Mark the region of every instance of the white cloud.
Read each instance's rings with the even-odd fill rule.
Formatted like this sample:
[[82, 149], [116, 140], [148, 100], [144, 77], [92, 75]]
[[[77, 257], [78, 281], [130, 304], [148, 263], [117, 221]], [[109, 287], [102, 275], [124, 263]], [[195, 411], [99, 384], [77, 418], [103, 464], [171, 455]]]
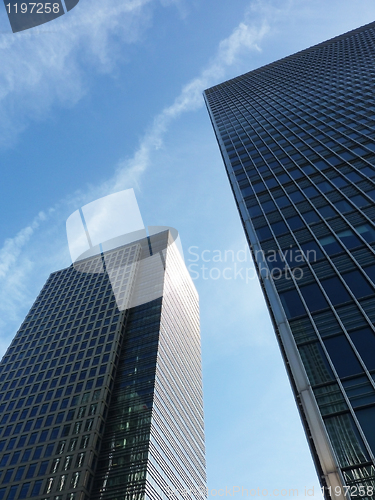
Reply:
[[78, 101], [86, 91], [87, 86], [86, 77], [88, 71], [110, 71], [117, 59], [124, 57], [124, 44], [132, 44], [138, 40], [150, 22], [151, 13], [150, 6], [157, 0], [114, 0], [109, 3], [96, 0], [88, 2], [81, 1], [73, 11], [52, 22], [37, 28], [16, 34], [4, 34], [0, 36], [0, 55], [1, 59], [0, 76], [0, 137], [3, 145], [8, 145], [15, 141], [18, 133], [26, 127], [31, 120], [43, 118], [53, 105], [72, 105]]
[[[7, 47], [5, 63], [0, 70], [0, 81], [5, 89], [0, 97], [0, 110], [7, 111], [5, 97], [11, 94], [13, 102], [15, 96], [23, 94], [19, 105], [25, 109], [18, 124], [13, 126], [13, 130], [21, 128], [28, 113], [35, 112], [40, 116], [55, 102], [74, 102], [84, 93], [83, 72], [80, 68], [77, 47], [83, 45], [92, 58], [92, 63], [97, 64], [100, 69], [107, 70], [113, 61], [109, 55], [109, 48], [114, 46], [108, 38], [119, 32], [129, 42], [134, 41], [141, 32], [143, 9], [152, 0], [120, 0], [109, 9], [96, 0], [88, 7], [85, 3], [85, 13], [79, 12], [66, 30], [59, 30], [57, 37], [44, 35], [22, 34], [10, 39], [5, 36], [0, 40], [0, 51]], [[245, 53], [259, 50], [259, 43], [268, 31], [267, 24], [261, 22], [258, 28], [245, 21], [235, 28], [229, 37], [219, 43], [217, 53], [200, 75], [184, 86], [172, 104], [161, 111], [155, 118], [150, 128], [145, 134], [133, 156], [118, 163], [115, 173], [108, 181], [96, 186], [89, 186], [61, 201], [48, 213], [53, 214], [53, 224], [60, 224], [78, 207], [107, 194], [138, 185], [142, 175], [150, 164], [152, 153], [162, 146], [164, 136], [172, 122], [184, 113], [195, 110], [203, 106], [202, 90], [216, 83], [226, 75], [226, 71]], [[6, 240], [0, 252], [2, 259], [0, 270], [1, 293], [0, 298], [1, 309], [13, 320], [17, 315], [17, 309], [24, 304], [26, 291], [25, 286], [27, 278], [35, 272], [29, 247], [22, 256], [22, 250], [31, 238], [45, 216], [40, 213], [30, 225], [22, 230], [12, 239]], [[129, 29], [121, 31], [120, 26], [124, 24], [124, 18]], [[21, 57], [16, 64], [13, 57], [17, 54]], [[57, 247], [49, 241], [50, 250]], [[0, 128], [5, 125], [4, 119], [0, 124]], [[7, 115], [10, 121], [12, 117], [8, 111]]]
[[116, 175], [102, 187], [112, 192], [137, 184], [140, 176], [149, 165], [152, 152], [162, 146], [163, 137], [172, 121], [180, 117], [183, 113], [195, 110], [203, 106], [202, 92], [207, 88], [217, 83], [225, 76], [227, 69], [235, 63], [240, 56], [253, 50], [260, 51], [259, 44], [269, 30], [267, 22], [261, 22], [259, 28], [248, 23], [242, 21], [233, 31], [229, 37], [221, 41], [216, 55], [199, 76], [193, 79], [183, 87], [181, 92], [170, 106], [163, 109], [155, 118], [152, 125], [141, 141], [140, 145], [132, 158], [121, 161], [118, 165]]
[[[141, 140], [139, 146], [132, 157], [123, 159], [118, 162], [114, 176], [98, 186], [91, 186], [86, 193], [77, 193], [77, 200], [84, 202], [124, 189], [132, 187], [139, 187], [140, 178], [150, 164], [152, 152], [162, 147], [164, 136], [172, 122], [178, 118], [184, 113], [193, 111], [203, 106], [202, 92], [208, 87], [217, 83], [224, 77], [229, 67], [235, 64], [241, 56], [247, 55], [250, 51], [260, 51], [259, 44], [269, 30], [268, 24], [264, 21], [260, 21], [260, 25], [256, 26], [245, 20], [238, 25], [227, 38], [219, 43], [217, 53], [198, 77], [193, 79], [182, 88], [181, 92], [170, 106], [163, 109], [154, 119], [152, 124]], [[246, 12], [245, 19], [249, 16]]]
[[11, 268], [15, 263], [23, 248], [28, 242], [35, 231], [39, 226], [41, 222], [46, 220], [47, 216], [44, 212], [40, 212], [34, 219], [29, 226], [22, 229], [14, 238], [10, 238], [5, 241], [3, 246], [0, 250], [0, 279], [5, 277]]

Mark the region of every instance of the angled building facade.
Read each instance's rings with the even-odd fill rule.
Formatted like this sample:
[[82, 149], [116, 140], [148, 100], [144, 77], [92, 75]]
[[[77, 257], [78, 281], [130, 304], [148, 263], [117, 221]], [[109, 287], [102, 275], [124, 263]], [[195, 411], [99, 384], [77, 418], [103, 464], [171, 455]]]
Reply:
[[[104, 265], [110, 266], [110, 274], [103, 271], [103, 254], [81, 261], [79, 265], [51, 274], [0, 364], [0, 499], [11, 500], [34, 498], [40, 500], [135, 500], [191, 497], [202, 498], [206, 488], [198, 297], [195, 288], [169, 231], [163, 232], [107, 252]], [[139, 304], [138, 295], [156, 297], [151, 288], [160, 287], [159, 297]], [[118, 305], [120, 300], [127, 300], [129, 307], [123, 311]], [[150, 254], [159, 260], [159, 266], [150, 265]], [[158, 280], [152, 280], [149, 273], [160, 275]]]
[[213, 87], [205, 91], [204, 96], [245, 232], [259, 273], [259, 277], [320, 480], [327, 498], [372, 498], [375, 485], [375, 260], [375, 203], [375, 23], [368, 25]]

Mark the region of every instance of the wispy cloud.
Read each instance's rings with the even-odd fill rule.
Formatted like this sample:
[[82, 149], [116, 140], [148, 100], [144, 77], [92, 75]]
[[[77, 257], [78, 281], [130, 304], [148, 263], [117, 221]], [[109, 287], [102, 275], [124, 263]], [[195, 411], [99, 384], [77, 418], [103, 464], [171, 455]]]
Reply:
[[[49, 80], [44, 111], [56, 101], [76, 100], [84, 93], [83, 72], [80, 68], [76, 47], [78, 43], [74, 38], [89, 37], [84, 43], [93, 60], [103, 71], [113, 63], [108, 53], [110, 45], [109, 37], [113, 35], [113, 23], [123, 24], [124, 18], [128, 20], [129, 30], [120, 31], [128, 42], [134, 41], [141, 31], [141, 26], [131, 27], [132, 23], [144, 22], [139, 19], [141, 10], [152, 0], [132, 0], [115, 2], [109, 14], [97, 1], [93, 0], [93, 6], [88, 14], [80, 14], [63, 35], [63, 41], [59, 31], [59, 44], [53, 40], [51, 47], [48, 39], [34, 37], [33, 43], [26, 43], [26, 53], [22, 55], [21, 64], [13, 65], [11, 55], [6, 60], [5, 68], [0, 69], [0, 78], [5, 82], [5, 91], [0, 97], [0, 109], [6, 107], [5, 98], [10, 92], [14, 95], [24, 93], [22, 102], [34, 95], [39, 95], [46, 84], [43, 79], [49, 72]], [[232, 32], [228, 37], [220, 42], [216, 54], [199, 75], [186, 84], [170, 106], [166, 107], [156, 116], [132, 157], [120, 161], [116, 167], [114, 175], [100, 185], [85, 186], [84, 190], [76, 192], [48, 211], [51, 220], [43, 232], [48, 233], [48, 227], [52, 223], [61, 225], [75, 208], [99, 197], [129, 187], [134, 187], [139, 184], [142, 176], [151, 163], [152, 154], [162, 146], [164, 137], [172, 123], [185, 113], [193, 111], [203, 106], [202, 91], [226, 76], [228, 69], [242, 56], [252, 51], [260, 51], [259, 44], [268, 31], [268, 25], [262, 21], [257, 27], [244, 19]], [[8, 318], [15, 318], [25, 299], [25, 283], [36, 272], [30, 250], [30, 240], [47, 215], [41, 213], [12, 239], [7, 239], [0, 251], [0, 282], [1, 286], [0, 299], [0, 308]], [[22, 44], [19, 36], [8, 42], [9, 38], [0, 39], [0, 52], [9, 42], [14, 55], [18, 51], [29, 35], [23, 35]], [[29, 102], [26, 106], [25, 114], [30, 113], [33, 107]], [[55, 244], [49, 243], [51, 254], [56, 248]], [[40, 106], [40, 99], [36, 99], [35, 110]], [[38, 70], [33, 70], [36, 58]], [[98, 9], [104, 11], [98, 16]], [[55, 83], [50, 91], [51, 81]], [[18, 65], [23, 65], [22, 73]], [[20, 126], [24, 123], [21, 116]], [[0, 122], [0, 129], [5, 123]], [[39, 233], [38, 238], [43, 241]]]
[[[35, 234], [40, 228], [54, 214], [54, 210], [52, 209], [46, 212], [40, 212], [32, 221], [29, 225], [21, 230], [12, 238], [6, 239], [0, 251], [0, 327], [1, 331], [5, 331], [7, 323], [10, 327], [15, 322], [19, 322], [19, 314], [29, 302], [31, 295], [33, 292], [30, 288], [30, 279], [35, 269], [34, 260], [32, 256], [33, 252], [33, 246], [32, 239]], [[35, 250], [40, 256], [43, 255], [42, 250], [40, 248]]]
[[260, 27], [242, 21], [233, 31], [230, 36], [220, 42], [216, 55], [199, 76], [193, 79], [183, 87], [181, 92], [170, 106], [163, 109], [155, 118], [152, 125], [141, 140], [140, 145], [133, 157], [119, 162], [115, 176], [101, 187], [106, 191], [116, 191], [137, 183], [140, 176], [149, 166], [152, 152], [162, 147], [163, 138], [172, 122], [178, 118], [184, 113], [195, 110], [203, 106], [202, 93], [204, 89], [219, 82], [226, 74], [228, 68], [236, 62], [240, 56], [252, 51], [260, 51], [259, 44], [269, 30], [267, 22], [261, 22]]
[[47, 216], [44, 212], [40, 212], [34, 219], [29, 226], [22, 229], [14, 238], [10, 238], [6, 240], [3, 246], [0, 250], [0, 279], [6, 276], [12, 266], [16, 261], [20, 253], [42, 221], [46, 220]]
[[109, 3], [98, 0], [78, 3], [73, 11], [50, 23], [19, 34], [4, 34], [0, 36], [0, 137], [3, 146], [14, 143], [18, 135], [31, 121], [43, 118], [52, 106], [72, 106], [85, 94], [88, 86], [87, 76], [90, 71], [110, 71], [118, 58], [126, 57], [125, 44], [133, 44], [140, 38], [150, 23], [151, 15], [151, 4], [155, 4], [157, 0], [114, 0]]
[[[226, 76], [228, 69], [236, 63], [241, 57], [246, 56], [253, 51], [260, 51], [260, 43], [269, 30], [269, 24], [263, 19], [256, 25], [248, 20], [250, 9], [245, 12], [245, 20], [238, 25], [227, 38], [220, 42], [216, 54], [199, 75], [183, 86], [180, 94], [174, 99], [173, 103], [162, 110], [154, 119], [151, 125], [142, 138], [137, 149], [131, 157], [120, 160], [116, 166], [114, 175], [99, 185], [86, 187], [85, 191], [75, 193], [73, 198], [78, 202], [83, 203], [101, 196], [127, 188], [138, 186], [142, 175], [150, 165], [153, 152], [162, 147], [164, 137], [172, 123], [185, 113], [190, 112], [202, 107], [204, 103], [202, 95], [203, 90], [217, 83]], [[182, 4], [179, 0], [175, 1], [178, 5]], [[176, 3], [174, 0], [165, 4]], [[72, 204], [72, 198], [68, 201]], [[146, 0], [139, 0], [140, 3]]]

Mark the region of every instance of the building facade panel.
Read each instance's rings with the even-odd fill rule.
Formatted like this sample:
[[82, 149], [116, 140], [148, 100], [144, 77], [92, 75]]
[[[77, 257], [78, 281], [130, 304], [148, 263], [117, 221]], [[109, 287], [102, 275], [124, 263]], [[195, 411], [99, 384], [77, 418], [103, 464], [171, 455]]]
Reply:
[[[205, 472], [198, 297], [183, 262], [179, 260], [179, 267], [168, 261], [178, 257], [168, 230], [86, 260], [50, 276], [2, 360], [0, 366], [0, 500], [14, 500], [32, 498], [39, 500], [94, 500], [99, 498], [115, 500], [139, 500], [166, 497], [176, 488], [175, 498], [183, 498], [185, 488], [195, 485], [203, 490], [205, 486]], [[131, 304], [135, 296], [143, 297], [160, 297], [120, 312], [117, 305]], [[183, 412], [176, 401], [189, 401], [190, 407]], [[160, 372], [168, 373], [168, 381], [161, 380]], [[163, 319], [167, 309], [174, 320]], [[184, 287], [172, 286], [172, 282], [184, 282]], [[159, 457], [155, 451], [157, 444], [163, 452]], [[178, 376], [182, 383], [175, 383], [172, 376]], [[159, 478], [153, 470], [162, 471]]]
[[107, 398], [113, 383], [113, 373], [119, 340], [119, 330], [120, 314], [116, 308], [109, 281], [105, 275], [77, 273], [72, 267], [51, 275], [2, 360], [0, 367], [1, 390], [1, 436], [0, 440], [1, 458], [0, 497], [8, 500], [34, 497], [75, 500], [87, 495], [90, 490], [107, 409]]
[[375, 267], [374, 262], [375, 168], [374, 71], [375, 27], [373, 23], [206, 90], [205, 99], [260, 279], [321, 482], [328, 490], [336, 485], [343, 494], [345, 485], [350, 486], [354, 497], [356, 488], [364, 486], [365, 498], [372, 498], [372, 490], [375, 486], [375, 432], [370, 423], [375, 419], [374, 350]]
[[162, 497], [163, 490], [169, 492], [169, 498], [206, 498], [206, 487], [204, 443], [202, 377], [200, 350], [200, 334], [198, 296], [190, 276], [175, 245], [169, 244], [166, 253], [165, 279], [161, 315], [161, 324], [155, 383], [155, 395], [151, 429], [150, 447], [149, 492], [150, 499], [156, 500]]

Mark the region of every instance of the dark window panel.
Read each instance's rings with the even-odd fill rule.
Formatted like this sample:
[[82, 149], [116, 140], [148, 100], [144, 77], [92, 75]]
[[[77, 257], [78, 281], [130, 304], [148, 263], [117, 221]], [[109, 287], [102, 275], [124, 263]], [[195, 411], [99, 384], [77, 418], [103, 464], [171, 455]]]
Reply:
[[268, 226], [266, 226], [256, 229], [256, 232], [260, 241], [264, 241], [272, 237], [272, 235], [271, 231]]
[[330, 300], [333, 305], [341, 304], [351, 300], [351, 297], [338, 277], [333, 277], [321, 281], [321, 283]]
[[305, 200], [305, 198], [301, 192], [299, 191], [295, 191], [291, 193], [289, 193], [289, 195], [291, 199], [294, 203]]
[[364, 433], [367, 441], [373, 453], [375, 453], [375, 435], [373, 431], [374, 427], [375, 415], [375, 406], [371, 406], [373, 407], [357, 410], [355, 412]]
[[353, 208], [348, 202], [344, 200], [340, 200], [340, 201], [333, 202], [334, 205], [340, 213], [344, 213], [353, 210]]
[[308, 224], [321, 221], [321, 219], [317, 213], [313, 210], [312, 210], [302, 214], [303, 217]]
[[340, 377], [345, 377], [361, 373], [363, 370], [354, 352], [347, 339], [343, 334], [332, 338], [326, 338], [324, 341], [325, 346], [337, 372]]
[[287, 196], [283, 195], [283, 196], [276, 198], [275, 197], [275, 201], [279, 208], [284, 208], [282, 207], [288, 206], [291, 204]]
[[282, 221], [274, 223], [273, 224], [272, 222], [271, 227], [273, 231], [276, 236], [287, 233], [289, 230], [285, 223]]
[[327, 205], [326, 206], [320, 207], [317, 208], [317, 209], [323, 218], [327, 218], [335, 216], [337, 214], [333, 208], [331, 206]]
[[297, 215], [286, 219], [289, 226], [292, 230], [295, 230], [305, 226], [305, 224], [301, 218], [301, 217]]
[[347, 273], [343, 273], [343, 277], [345, 281], [349, 287], [352, 291], [356, 298], [361, 298], [373, 294], [374, 290], [363, 276], [361, 272], [357, 270]]
[[310, 311], [314, 312], [328, 307], [328, 304], [322, 292], [317, 284], [313, 283], [313, 284], [302, 286], [300, 288], [302, 295], [305, 300], [308, 307]]
[[300, 316], [306, 314], [306, 311], [297, 291], [295, 290], [291, 290], [286, 292], [280, 293], [280, 297], [283, 307], [288, 318], [289, 319]]
[[327, 253], [329, 255], [334, 255], [343, 251], [343, 249], [336, 239], [333, 235], [328, 235], [330, 236], [325, 236], [321, 238], [319, 238], [319, 242]]
[[360, 239], [354, 234], [352, 230], [348, 229], [347, 230], [341, 231], [337, 233], [337, 236], [346, 247], [350, 249], [360, 246], [362, 243]]
[[367, 242], [371, 243], [375, 241], [375, 228], [371, 225], [369, 223], [365, 223], [360, 225], [355, 228], [358, 232]]
[[375, 334], [373, 330], [369, 327], [359, 329], [350, 332], [350, 337], [359, 353], [369, 370], [375, 369]]

